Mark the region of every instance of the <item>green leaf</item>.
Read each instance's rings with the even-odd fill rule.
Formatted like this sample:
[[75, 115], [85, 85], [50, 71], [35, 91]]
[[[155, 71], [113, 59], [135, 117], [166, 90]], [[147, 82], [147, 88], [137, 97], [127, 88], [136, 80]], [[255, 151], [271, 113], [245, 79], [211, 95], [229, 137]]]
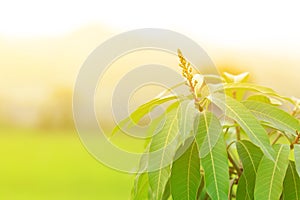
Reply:
[[237, 142], [237, 149], [238, 153], [243, 165], [243, 172], [242, 176], [244, 180], [243, 181], [245, 182], [240, 182], [241, 180], [239, 180], [238, 188], [237, 189], [237, 198], [238, 196], [241, 200], [241, 197], [246, 194], [250, 198], [248, 199], [253, 199], [253, 196], [255, 183], [257, 171], [259, 164], [263, 156], [262, 152], [259, 148], [249, 141], [245, 140], [244, 140]]
[[[229, 182], [229, 178], [228, 165], [226, 145], [224, 141], [223, 137], [219, 137], [216, 143], [213, 148], [211, 141], [210, 142], [211, 137], [207, 137], [207, 144], [209, 149], [211, 149], [208, 154], [201, 159], [201, 163], [205, 174], [205, 183], [207, 192], [211, 198], [219, 200], [228, 198]], [[214, 120], [216, 117], [211, 114], [213, 113], [203, 113], [203, 119], [199, 122], [204, 121], [208, 124], [210, 124], [205, 127], [215, 127], [215, 129], [209, 129], [207, 130], [211, 130], [206, 134], [210, 135], [212, 134], [219, 135], [222, 130], [219, 120]], [[216, 132], [211, 131], [213, 130]]]
[[222, 134], [222, 127], [219, 121], [215, 115], [213, 113], [209, 112], [202, 112], [204, 113], [200, 113], [196, 116], [194, 126], [195, 133], [194, 133], [198, 146], [200, 150], [200, 157], [202, 158], [206, 156], [213, 148]]
[[295, 163], [291, 161], [289, 161], [288, 169], [287, 170], [283, 185], [283, 200], [300, 200], [300, 178], [297, 174], [295, 166]]
[[192, 136], [193, 132], [192, 132], [194, 127], [193, 126], [194, 121], [195, 117], [198, 112], [196, 108], [195, 110], [195, 106], [194, 101], [189, 100], [185, 100], [187, 101], [180, 102], [180, 111], [178, 115], [179, 125], [179, 132], [180, 130], [179, 136], [179, 140], [180, 140], [179, 144], [182, 144], [188, 137]]
[[226, 146], [224, 141], [223, 138], [219, 138], [219, 139], [217, 143], [210, 153], [204, 157], [201, 161], [205, 174], [205, 183], [207, 192], [212, 199], [223, 200], [227, 199], [228, 197], [229, 183], [229, 179], [228, 164]]
[[164, 124], [165, 114], [163, 114], [159, 116], [153, 119], [152, 120], [151, 122], [148, 126], [148, 128], [146, 132], [147, 136], [145, 139], [144, 137], [145, 141], [144, 146], [145, 148], [148, 147], [149, 143], [151, 142], [151, 138], [150, 136], [154, 135], [160, 131]]
[[136, 125], [141, 119], [143, 117], [148, 113], [152, 111], [157, 106], [167, 102], [179, 98], [176, 96], [169, 96], [167, 97], [161, 98], [157, 98], [150, 101], [140, 106], [126, 118], [119, 122], [115, 128], [113, 130], [111, 134], [112, 135], [116, 134], [118, 132], [124, 127], [129, 126], [126, 128]]
[[148, 197], [149, 185], [148, 178], [148, 174], [146, 173], [141, 173], [136, 176], [134, 186], [132, 191], [131, 198], [133, 200], [147, 199]]
[[167, 96], [169, 97], [154, 99], [152, 100], [147, 103], [140, 106], [130, 115], [130, 117], [134, 123], [138, 123], [141, 118], [151, 111], [157, 106], [169, 101], [176, 99], [178, 99], [178, 97], [176, 96]]
[[174, 200], [185, 200], [196, 199], [198, 190], [200, 183], [201, 179], [200, 170], [200, 161], [198, 149], [197, 145], [195, 141], [193, 141], [189, 148], [182, 154], [180, 158], [175, 161], [172, 168], [172, 174], [170, 179], [172, 196]]
[[256, 101], [267, 103], [269, 103], [270, 105], [271, 102], [269, 98], [267, 96], [263, 95], [253, 95], [249, 97], [248, 96], [247, 100]]
[[267, 95], [277, 97], [279, 98], [290, 102], [293, 103], [293, 102], [290, 98], [282, 96], [277, 93], [273, 90], [267, 87], [262, 86], [250, 83], [229, 83], [225, 84], [216, 88], [215, 88], [214, 92], [220, 92], [232, 90], [244, 90], [256, 92]]
[[266, 103], [255, 101], [244, 101], [243, 104], [260, 120], [268, 123], [272, 127], [281, 131], [286, 132], [292, 135], [296, 136], [296, 130], [300, 130], [300, 124], [298, 120], [289, 114], [282, 110], [276, 107]]
[[278, 100], [274, 98], [268, 97], [269, 96], [258, 94], [260, 95], [253, 95], [247, 98], [247, 100], [256, 101], [257, 101], [269, 104], [278, 106], [283, 104], [281, 102], [281, 101]]
[[276, 154], [274, 163], [265, 156], [262, 159], [259, 165], [257, 172], [256, 182], [255, 186], [254, 195], [255, 199], [272, 200], [279, 199], [282, 192], [284, 179], [288, 165], [289, 147], [288, 145], [275, 145], [274, 147]]
[[216, 93], [216, 94], [209, 96], [208, 99], [212, 101], [215, 104], [221, 109], [224, 111], [227, 116], [233, 119], [238, 123], [248, 136], [253, 143], [260, 147], [262, 151], [266, 154], [268, 158], [274, 160], [274, 151], [271, 146], [268, 138], [267, 133], [260, 123], [244, 105], [232, 98], [220, 93]]
[[[167, 109], [166, 114], [166, 119], [165, 123], [160, 132], [153, 136], [150, 146], [150, 150], [151, 154], [149, 156], [148, 170], [152, 172], [148, 173], [149, 177], [149, 181], [152, 192], [153, 199], [161, 200], [163, 194], [167, 183], [171, 173], [170, 165], [172, 162], [176, 151], [177, 141], [177, 136], [179, 131], [178, 124], [178, 111], [181, 109], [178, 109], [179, 104], [178, 102], [173, 104]], [[152, 171], [157, 168], [159, 170]]]
[[294, 154], [296, 169], [297, 172], [299, 177], [300, 177], [300, 144], [296, 144], [295, 146], [294, 144]]
[[[236, 193], [236, 200], [252, 200], [253, 198], [253, 194], [251, 194], [249, 192], [247, 188], [249, 188], [249, 183], [248, 183], [246, 178], [244, 174], [243, 173], [239, 179], [238, 184], [238, 185]], [[251, 195], [252, 195], [252, 197], [250, 196]]]

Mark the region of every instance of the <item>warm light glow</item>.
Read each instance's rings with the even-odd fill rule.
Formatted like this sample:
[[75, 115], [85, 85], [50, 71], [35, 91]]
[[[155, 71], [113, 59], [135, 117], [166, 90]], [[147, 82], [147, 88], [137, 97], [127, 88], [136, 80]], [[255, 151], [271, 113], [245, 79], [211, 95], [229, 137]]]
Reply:
[[80, 27], [86, 24], [94, 23], [98, 23], [124, 31], [136, 28], [148, 27], [165, 28], [175, 30], [202, 39], [224, 44], [237, 45], [241, 43], [246, 43], [251, 44], [260, 42], [269, 43], [280, 42], [278, 43], [292, 44], [299, 43], [300, 28], [297, 23], [300, 18], [298, 10], [299, 6], [296, 0], [295, 3], [287, 2], [278, 3], [274, 1], [252, 1], [248, 3], [237, 1], [206, 1], [202, 3], [199, 1], [165, 1], [155, 0], [147, 2], [135, 0], [123, 1], [114, 0], [106, 1], [95, 1], [91, 0], [83, 1], [68, 1], [64, 0], [42, 1], [33, 0], [25, 1], [20, 1], [12, 0], [10, 1], [3, 1], [0, 6], [0, 34], [15, 36], [30, 36], [53, 35], [61, 34]]

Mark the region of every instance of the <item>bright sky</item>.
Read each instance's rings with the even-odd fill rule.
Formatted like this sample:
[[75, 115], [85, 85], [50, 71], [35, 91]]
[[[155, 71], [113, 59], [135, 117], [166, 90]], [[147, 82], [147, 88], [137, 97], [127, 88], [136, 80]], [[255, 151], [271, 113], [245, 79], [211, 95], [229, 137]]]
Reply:
[[38, 36], [59, 35], [78, 28], [87, 24], [96, 23], [102, 24], [120, 31], [124, 31], [136, 28], [149, 27], [172, 29], [183, 33], [220, 43], [231, 44], [248, 43], [248, 44], [261, 42], [268, 43], [274, 43], [275, 40], [279, 43], [290, 44], [300, 46], [300, 30], [299, 21], [300, 17], [299, 6], [300, 4], [295, 1], [261, 1], [253, 0], [246, 3], [243, 1], [202, 1], [173, 1], [153, 0], [149, 1], [133, 0], [119, 1], [115, 0], [97, 1], [90, 0], [80, 1], [53, 0], [49, 1], [31, 0], [22, 1], [12, 0], [0, 2], [0, 34], [12, 36]]

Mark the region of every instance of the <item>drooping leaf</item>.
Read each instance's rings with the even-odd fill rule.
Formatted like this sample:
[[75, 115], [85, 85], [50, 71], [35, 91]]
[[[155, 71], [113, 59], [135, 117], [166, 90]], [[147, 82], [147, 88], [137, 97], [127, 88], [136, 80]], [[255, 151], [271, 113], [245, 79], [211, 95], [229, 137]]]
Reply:
[[125, 128], [131, 127], [137, 124], [141, 119], [143, 117], [148, 113], [152, 111], [157, 106], [172, 100], [174, 100], [178, 98], [177, 96], [169, 96], [167, 97], [161, 98], [157, 98], [150, 101], [140, 106], [126, 118], [119, 122], [112, 132], [111, 135], [113, 135], [120, 131], [122, 128], [127, 127]]
[[276, 153], [274, 162], [269, 159], [265, 156], [262, 159], [258, 167], [256, 180], [254, 192], [254, 198], [257, 199], [272, 200], [279, 199], [283, 189], [283, 183], [286, 172], [288, 166], [289, 146], [287, 145], [278, 145], [273, 146]]
[[296, 130], [300, 130], [300, 124], [298, 120], [289, 114], [282, 110], [276, 107], [266, 103], [255, 101], [244, 101], [243, 104], [260, 120], [266, 122], [276, 129], [286, 132], [292, 135], [296, 136]]
[[165, 123], [161, 130], [157, 134], [153, 136], [150, 146], [150, 151], [148, 169], [150, 172], [148, 173], [149, 177], [149, 181], [152, 192], [153, 199], [160, 200], [163, 194], [171, 173], [170, 165], [172, 162], [176, 151], [177, 141], [176, 139], [179, 131], [178, 124], [178, 111], [181, 109], [178, 109], [179, 103], [174, 103], [167, 109], [166, 114], [166, 118]]
[[224, 94], [218, 93], [211, 95], [207, 98], [211, 101], [224, 111], [227, 116], [233, 119], [238, 123], [248, 136], [253, 143], [260, 147], [267, 157], [273, 160], [274, 160], [274, 151], [271, 146], [270, 143], [269, 139], [265, 130], [259, 122], [253, 115], [244, 105], [232, 98], [227, 96], [225, 98]]
[[237, 190], [237, 196], [238, 196], [240, 200], [242, 196], [246, 194], [250, 198], [248, 199], [253, 199], [254, 189], [257, 171], [260, 162], [263, 156], [262, 152], [259, 148], [249, 141], [245, 140], [244, 140], [237, 142], [237, 149], [238, 153], [243, 165], [243, 172], [242, 176], [244, 180], [243, 181], [242, 183], [240, 178]]
[[193, 141], [188, 149], [182, 154], [180, 158], [175, 161], [172, 168], [172, 174], [170, 179], [171, 187], [171, 191], [173, 200], [185, 200], [196, 199], [198, 190], [200, 183], [201, 179], [200, 170], [200, 161], [198, 149], [197, 145], [195, 141]]
[[148, 199], [149, 188], [148, 175], [147, 173], [141, 173], [136, 176], [134, 186], [132, 190], [131, 197], [132, 200]]
[[[229, 182], [228, 162], [227, 157], [227, 152], [225, 142], [223, 137], [218, 137], [217, 141], [212, 148], [212, 144], [211, 137], [207, 137], [207, 145], [210, 150], [208, 154], [201, 158], [201, 163], [204, 171], [205, 177], [205, 182], [206, 190], [210, 197], [217, 200], [226, 199], [228, 198]], [[207, 124], [205, 129], [210, 131], [206, 134], [212, 134], [219, 135], [222, 130], [220, 123], [213, 114], [208, 112], [204, 112], [200, 117], [199, 123], [202, 123], [202, 121]], [[213, 129], [209, 127], [214, 127]]]
[[295, 146], [294, 144], [294, 154], [296, 169], [297, 172], [299, 177], [300, 177], [300, 144], [296, 144]]
[[200, 149], [200, 157], [202, 158], [206, 156], [213, 148], [216, 144], [218, 140], [222, 133], [222, 127], [219, 121], [216, 116], [213, 113], [205, 111], [207, 112], [200, 113], [196, 116], [194, 125], [194, 129], [195, 133], [194, 133], [198, 146]]
[[289, 161], [289, 163], [288, 167], [284, 181], [283, 188], [283, 200], [300, 200], [300, 178], [297, 174], [295, 166], [295, 163], [291, 161]]

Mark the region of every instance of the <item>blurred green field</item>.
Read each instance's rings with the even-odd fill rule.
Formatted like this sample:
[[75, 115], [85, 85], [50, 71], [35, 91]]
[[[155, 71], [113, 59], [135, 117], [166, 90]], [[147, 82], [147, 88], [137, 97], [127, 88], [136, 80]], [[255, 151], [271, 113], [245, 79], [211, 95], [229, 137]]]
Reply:
[[32, 200], [36, 199], [43, 200], [53, 199], [57, 200], [61, 199], [65, 200], [70, 199], [75, 200], [79, 199], [90, 200], [96, 199], [117, 200], [128, 199], [130, 194], [134, 176], [112, 170], [101, 164], [97, 161], [85, 150], [78, 137], [75, 131], [56, 131], [22, 130], [7, 128], [0, 130], [0, 199], [9, 200]]

